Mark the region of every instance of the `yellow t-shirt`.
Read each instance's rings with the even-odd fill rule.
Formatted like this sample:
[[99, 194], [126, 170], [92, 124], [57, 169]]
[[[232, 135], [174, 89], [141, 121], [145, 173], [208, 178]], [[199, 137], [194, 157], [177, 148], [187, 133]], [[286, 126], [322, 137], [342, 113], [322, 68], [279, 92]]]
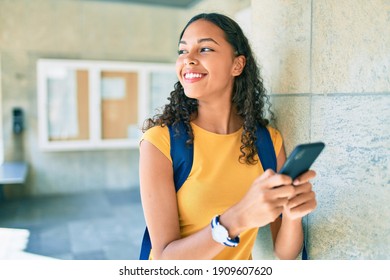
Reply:
[[[258, 163], [254, 166], [239, 162], [242, 128], [232, 134], [222, 135], [207, 131], [192, 123], [191, 124], [194, 134], [194, 152], [193, 165], [189, 175], [177, 194], [181, 236], [186, 237], [209, 225], [211, 220], [214, 216], [222, 213], [241, 199], [250, 187], [255, 179], [263, 173], [263, 169], [257, 156]], [[251, 253], [256, 237], [258, 229], [252, 229], [240, 234], [240, 243], [236, 248], [227, 247], [213, 259], [242, 259], [247, 260], [252, 258]], [[150, 142], [156, 147], [171, 161], [169, 132], [167, 127], [156, 126], [146, 131], [142, 138]], [[282, 146], [282, 137], [276, 129], [268, 126], [277, 156]]]

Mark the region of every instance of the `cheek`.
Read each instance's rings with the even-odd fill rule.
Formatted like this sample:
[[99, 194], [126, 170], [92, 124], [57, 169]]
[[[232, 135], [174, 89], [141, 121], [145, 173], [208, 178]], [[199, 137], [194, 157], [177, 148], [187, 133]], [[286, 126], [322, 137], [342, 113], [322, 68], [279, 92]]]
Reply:
[[231, 65], [227, 64], [222, 65], [220, 64], [218, 68], [214, 68], [212, 72], [213, 75], [211, 76], [217, 80], [223, 82], [230, 80], [232, 77], [232, 72]]

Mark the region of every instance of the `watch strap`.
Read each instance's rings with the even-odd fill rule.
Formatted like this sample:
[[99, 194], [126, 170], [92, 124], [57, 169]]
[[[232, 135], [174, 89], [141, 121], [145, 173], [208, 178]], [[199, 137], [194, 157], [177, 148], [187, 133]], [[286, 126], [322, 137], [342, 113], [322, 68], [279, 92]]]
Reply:
[[212, 219], [211, 224], [212, 231], [217, 227], [221, 227], [225, 230], [226, 230], [226, 238], [223, 239], [225, 240], [218, 240], [213, 236], [214, 240], [226, 246], [231, 247], [235, 247], [239, 245], [240, 240], [239, 236], [234, 237], [236, 238], [231, 238], [228, 236], [228, 232], [225, 227], [222, 227], [224, 226], [220, 224], [220, 215], [217, 215]]

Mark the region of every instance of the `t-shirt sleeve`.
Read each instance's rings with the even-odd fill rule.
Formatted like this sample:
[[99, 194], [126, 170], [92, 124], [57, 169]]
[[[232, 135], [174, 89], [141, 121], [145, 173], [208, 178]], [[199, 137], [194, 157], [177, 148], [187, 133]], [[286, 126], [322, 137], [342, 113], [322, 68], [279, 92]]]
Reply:
[[267, 127], [270, 133], [271, 138], [273, 143], [276, 156], [278, 156], [281, 149], [283, 145], [283, 139], [281, 133], [276, 129], [270, 126]]
[[155, 126], [147, 130], [142, 136], [140, 141], [141, 143], [144, 139], [145, 140], [149, 142], [153, 145], [160, 151], [172, 162], [172, 160], [170, 154], [170, 143], [169, 132], [168, 127]]

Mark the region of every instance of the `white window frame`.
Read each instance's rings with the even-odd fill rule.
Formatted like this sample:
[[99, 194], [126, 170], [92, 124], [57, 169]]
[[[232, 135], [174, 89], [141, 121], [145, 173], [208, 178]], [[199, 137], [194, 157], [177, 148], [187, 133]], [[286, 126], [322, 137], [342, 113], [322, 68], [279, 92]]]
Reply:
[[[66, 60], [56, 59], [39, 59], [37, 63], [38, 110], [39, 147], [44, 151], [59, 151], [82, 150], [111, 149], [138, 148], [139, 143], [139, 139], [102, 139], [101, 134], [101, 125], [102, 121], [100, 85], [101, 85], [101, 71], [113, 71], [136, 72], [138, 75], [138, 127], [141, 128], [143, 122], [151, 112], [149, 104], [151, 96], [150, 87], [151, 82], [150, 80], [151, 74], [155, 72], [164, 72], [175, 73], [175, 64], [159, 63], [116, 62], [110, 61]], [[47, 89], [47, 79], [51, 68], [66, 67], [67, 69], [84, 70], [88, 70], [89, 80], [89, 140], [58, 141], [50, 141], [48, 132]]]

